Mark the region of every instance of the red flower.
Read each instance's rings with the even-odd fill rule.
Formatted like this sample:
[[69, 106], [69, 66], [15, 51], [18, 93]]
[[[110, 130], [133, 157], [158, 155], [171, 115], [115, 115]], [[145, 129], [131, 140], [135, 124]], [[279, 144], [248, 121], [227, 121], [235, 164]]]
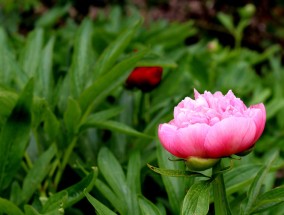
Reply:
[[143, 91], [144, 92], [148, 92], [152, 90], [159, 85], [160, 82], [162, 77], [163, 68], [161, 67], [155, 66], [157, 67], [137, 67], [133, 70], [129, 76], [126, 81], [126, 87], [130, 89], [135, 88], [137, 88]]

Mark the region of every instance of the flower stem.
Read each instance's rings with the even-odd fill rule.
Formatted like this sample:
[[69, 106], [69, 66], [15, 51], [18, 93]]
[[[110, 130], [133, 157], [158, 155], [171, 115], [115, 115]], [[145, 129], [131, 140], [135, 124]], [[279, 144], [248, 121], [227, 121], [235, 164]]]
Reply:
[[231, 215], [230, 209], [228, 203], [226, 193], [224, 182], [223, 173], [219, 172], [222, 170], [222, 165], [220, 160], [213, 168], [213, 177], [215, 177], [213, 183], [213, 187], [214, 205], [215, 215]]

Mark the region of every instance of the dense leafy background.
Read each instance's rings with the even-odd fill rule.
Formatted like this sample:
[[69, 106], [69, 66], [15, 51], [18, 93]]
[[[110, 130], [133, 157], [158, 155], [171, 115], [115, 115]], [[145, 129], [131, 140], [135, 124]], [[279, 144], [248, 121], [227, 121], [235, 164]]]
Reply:
[[[1, 22], [0, 33], [0, 214], [96, 214], [162, 214], [189, 214], [193, 212], [213, 214], [210, 184], [199, 178], [162, 176], [150, 170], [146, 163], [165, 169], [184, 171], [186, 166], [181, 162], [173, 162], [168, 159], [173, 157], [160, 146], [156, 136], [158, 123], [169, 121], [172, 117], [173, 107], [186, 96], [192, 96], [194, 88], [201, 92], [205, 90], [226, 92], [230, 89], [248, 105], [264, 102], [267, 110], [267, 123], [264, 133], [251, 154], [233, 162], [233, 169], [225, 173], [225, 181], [230, 206], [234, 214], [283, 214], [284, 207], [283, 168], [284, 145], [283, 136], [284, 80], [281, 47], [269, 39], [260, 44], [257, 51], [242, 45], [246, 38], [246, 32], [255, 16], [246, 6], [235, 9], [238, 19], [222, 11], [217, 14], [215, 22], [233, 39], [229, 47], [216, 35], [204, 34], [204, 29], [190, 19], [182, 22], [169, 22], [164, 19], [154, 21], [140, 16], [140, 11], [132, 6], [111, 6], [107, 8], [96, 9], [96, 16], [86, 16], [77, 8], [77, 15], [72, 13], [76, 4], [60, 1], [45, 10], [40, 10], [42, 5], [39, 1], [25, 1], [21, 7], [14, 2], [4, 0], [0, 13]], [[158, 87], [149, 93], [125, 89], [124, 82], [135, 66], [161, 66], [164, 70], [162, 81]], [[204, 175], [210, 175], [210, 171], [204, 171]], [[208, 207], [200, 207], [200, 202]], [[195, 198], [197, 192], [201, 198]]]

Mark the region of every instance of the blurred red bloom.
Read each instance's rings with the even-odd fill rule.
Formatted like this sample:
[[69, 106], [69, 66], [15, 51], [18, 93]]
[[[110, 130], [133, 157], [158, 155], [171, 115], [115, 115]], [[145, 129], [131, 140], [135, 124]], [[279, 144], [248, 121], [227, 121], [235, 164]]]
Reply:
[[137, 88], [143, 91], [144, 92], [148, 92], [152, 90], [159, 85], [160, 82], [162, 77], [163, 69], [164, 68], [156, 66], [154, 67], [137, 67], [133, 70], [129, 76], [126, 81], [126, 86], [128, 89]]

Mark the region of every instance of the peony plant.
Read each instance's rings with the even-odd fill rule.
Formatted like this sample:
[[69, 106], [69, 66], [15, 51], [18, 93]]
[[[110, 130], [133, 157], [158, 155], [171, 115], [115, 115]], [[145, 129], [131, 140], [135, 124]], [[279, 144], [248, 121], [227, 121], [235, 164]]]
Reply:
[[248, 151], [252, 148], [263, 132], [266, 120], [266, 112], [263, 104], [252, 105], [248, 109], [241, 99], [235, 97], [231, 89], [225, 96], [221, 92], [211, 93], [206, 91], [201, 95], [196, 89], [194, 92], [195, 100], [187, 97], [178, 104], [174, 110], [174, 119], [167, 123], [159, 124], [158, 135], [160, 140], [165, 149], [175, 156], [186, 160], [189, 165], [194, 169], [195, 165], [201, 169], [203, 164], [205, 169], [217, 162], [219, 158], [226, 157], [236, 154], [244, 153]]
[[[182, 214], [186, 214], [193, 213], [193, 207], [201, 214], [207, 214], [209, 207], [209, 188], [212, 183], [213, 190], [215, 215], [231, 214], [229, 206], [226, 197], [226, 191], [223, 176], [223, 172], [231, 168], [222, 167], [222, 158], [232, 157], [234, 155], [242, 156], [251, 152], [256, 142], [260, 137], [263, 132], [266, 121], [266, 113], [265, 106], [261, 103], [247, 107], [241, 99], [236, 97], [230, 89], [225, 96], [220, 91], [213, 93], [206, 91], [202, 94], [194, 89], [194, 99], [187, 97], [178, 104], [174, 109], [174, 117], [170, 122], [166, 123], [160, 124], [158, 128], [158, 137], [163, 147], [172, 154], [185, 162], [190, 171], [183, 172], [179, 171], [159, 169], [149, 165], [151, 169], [161, 174], [171, 176], [180, 176], [209, 177], [195, 171], [201, 171], [212, 168], [212, 175], [209, 180], [202, 180], [192, 185], [184, 199]], [[197, 191], [201, 195], [195, 195]], [[251, 207], [249, 202], [247, 208]]]

